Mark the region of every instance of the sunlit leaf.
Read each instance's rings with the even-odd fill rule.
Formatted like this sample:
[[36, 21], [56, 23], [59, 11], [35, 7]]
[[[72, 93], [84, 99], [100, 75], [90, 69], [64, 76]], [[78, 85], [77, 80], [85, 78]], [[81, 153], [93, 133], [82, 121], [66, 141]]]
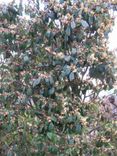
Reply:
[[41, 80], [41, 78], [37, 78], [39, 79], [35, 79], [33, 82], [33, 87], [36, 87], [38, 84], [39, 86], [39, 84]]
[[81, 20], [81, 23], [82, 25], [85, 29], [89, 27], [89, 25], [85, 20]]
[[75, 79], [74, 72], [71, 72], [69, 76], [69, 80], [72, 81]]

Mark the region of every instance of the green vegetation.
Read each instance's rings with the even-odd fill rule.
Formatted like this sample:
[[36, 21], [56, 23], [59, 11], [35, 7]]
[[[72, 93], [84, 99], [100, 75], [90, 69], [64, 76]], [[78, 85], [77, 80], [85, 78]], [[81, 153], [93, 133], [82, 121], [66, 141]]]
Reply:
[[0, 53], [2, 58], [0, 66], [0, 155], [3, 156], [116, 156], [117, 152], [116, 148], [117, 142], [117, 123], [115, 120], [107, 118], [101, 108], [102, 104], [98, 96], [99, 92], [104, 89], [111, 89], [115, 80], [114, 75], [114, 65], [112, 61], [114, 59], [111, 53], [108, 52], [107, 43], [108, 33], [110, 32], [113, 21], [109, 15], [108, 6], [108, 2], [104, 2], [103, 0], [84, 0], [83, 2], [79, 1], [73, 5], [70, 1], [60, 1], [60, 4], [52, 0], [47, 9], [43, 11], [39, 11], [39, 6], [34, 8], [30, 4], [25, 8], [26, 14], [30, 15], [30, 19], [27, 20], [18, 15], [18, 9], [13, 4], [5, 11], [1, 4], [0, 11]]

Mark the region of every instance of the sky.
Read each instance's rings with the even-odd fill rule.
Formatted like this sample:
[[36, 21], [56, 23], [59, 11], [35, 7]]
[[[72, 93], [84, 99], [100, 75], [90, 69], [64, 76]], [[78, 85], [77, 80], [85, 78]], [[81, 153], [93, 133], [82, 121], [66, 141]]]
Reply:
[[[112, 50], [117, 49], [117, 10], [114, 15], [115, 17], [115, 21], [114, 25], [112, 29], [112, 31], [109, 35], [109, 43], [110, 41], [109, 46], [109, 50]], [[116, 53], [116, 55], [117, 55], [117, 54]]]

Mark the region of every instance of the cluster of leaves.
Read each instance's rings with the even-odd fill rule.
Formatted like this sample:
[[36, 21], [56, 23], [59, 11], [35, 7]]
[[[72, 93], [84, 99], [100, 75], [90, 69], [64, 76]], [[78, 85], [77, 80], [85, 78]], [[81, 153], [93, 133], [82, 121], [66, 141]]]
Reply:
[[[100, 107], [100, 103], [97, 97], [101, 90], [111, 88], [114, 82], [112, 55], [109, 53], [106, 45], [109, 32], [113, 22], [109, 14], [107, 2], [90, 0], [88, 1], [73, 3], [70, 1], [60, 1], [58, 4], [55, 0], [48, 3], [48, 7], [43, 11], [38, 9], [34, 10], [30, 5], [26, 8], [26, 12], [30, 15], [30, 19], [27, 20], [18, 15], [18, 11], [14, 8], [13, 4], [5, 10], [1, 6], [0, 15], [1, 19], [0, 28], [1, 37], [0, 42], [1, 65], [0, 66], [0, 124], [0, 149], [1, 155], [9, 154], [10, 155], [36, 155], [40, 156], [45, 155], [75, 156], [80, 155], [116, 155], [116, 125], [116, 121], [107, 121], [101, 113], [99, 107]], [[34, 11], [32, 16], [32, 10]]]

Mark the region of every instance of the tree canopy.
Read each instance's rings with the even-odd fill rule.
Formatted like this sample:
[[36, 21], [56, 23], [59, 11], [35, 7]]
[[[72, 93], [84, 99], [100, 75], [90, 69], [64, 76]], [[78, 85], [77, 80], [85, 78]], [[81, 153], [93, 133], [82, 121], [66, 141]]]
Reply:
[[34, 5], [30, 5], [30, 2], [25, 8], [25, 13], [30, 16], [29, 21], [22, 17], [22, 5], [16, 7], [13, 3], [5, 7], [1, 5], [0, 10], [0, 52], [1, 56], [0, 73], [0, 136], [0, 151], [2, 155], [8, 155], [29, 156], [44, 155], [73, 156], [77, 155], [86, 156], [91, 155], [96, 156], [116, 155], [116, 121], [105, 116], [102, 110], [102, 104], [98, 96], [101, 90], [113, 88], [112, 87], [115, 80], [114, 75], [115, 69], [114, 71], [113, 55], [108, 51], [107, 44], [108, 35], [111, 30], [113, 22], [108, 9], [108, 2], [101, 0], [79, 1], [75, 2], [60, 0], [60, 2], [54, 1], [50, 1], [46, 9], [41, 11], [39, 8], [39, 3], [32, 1]]

